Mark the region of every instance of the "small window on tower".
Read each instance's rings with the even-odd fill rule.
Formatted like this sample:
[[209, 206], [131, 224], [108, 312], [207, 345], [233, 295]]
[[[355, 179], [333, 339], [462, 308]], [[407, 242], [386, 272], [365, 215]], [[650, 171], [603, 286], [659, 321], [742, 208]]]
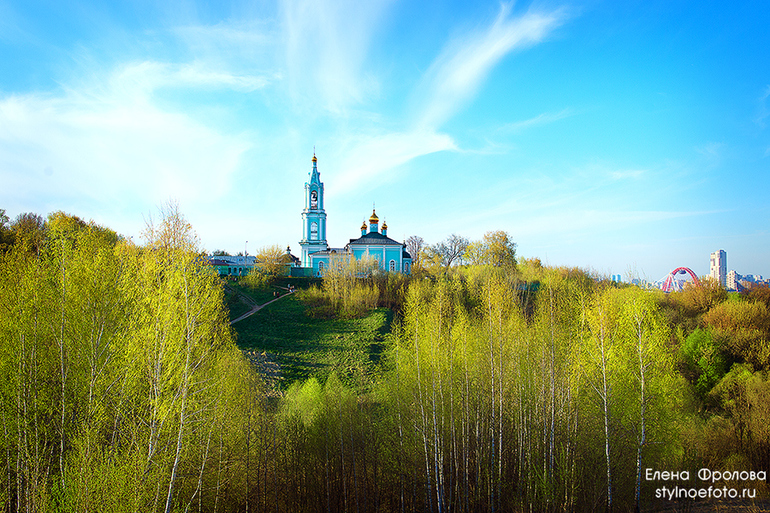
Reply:
[[311, 191], [310, 196], [310, 208], [312, 209], [316, 209], [318, 208], [318, 204], [317, 191]]
[[312, 222], [314, 223], [311, 223], [311, 231], [310, 229], [311, 240], [317, 240], [318, 238], [318, 225], [316, 222]]

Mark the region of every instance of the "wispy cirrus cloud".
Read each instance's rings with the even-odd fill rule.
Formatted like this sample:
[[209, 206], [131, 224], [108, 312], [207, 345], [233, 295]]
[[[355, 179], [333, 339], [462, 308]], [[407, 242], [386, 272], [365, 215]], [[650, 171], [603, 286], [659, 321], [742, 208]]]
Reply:
[[532, 127], [541, 126], [549, 124], [574, 115], [573, 110], [568, 108], [554, 113], [543, 113], [530, 119], [508, 123], [502, 126], [499, 130], [506, 132], [519, 132]]
[[624, 170], [619, 170], [611, 171], [609, 174], [610, 179], [615, 181], [624, 180], [637, 180], [643, 177], [647, 171], [643, 169], [626, 169]]
[[164, 88], [198, 88], [227, 89], [244, 92], [251, 92], [264, 87], [275, 78], [267, 75], [251, 75], [234, 73], [226, 69], [212, 67], [204, 62], [196, 61], [188, 63], [167, 63], [154, 61], [130, 62], [120, 66], [111, 74], [110, 87], [114, 90], [120, 90], [128, 95], [130, 90], [134, 94], [151, 94], [154, 90]]
[[710, 142], [695, 148], [695, 151], [703, 157], [708, 166], [713, 167], [717, 166], [721, 163], [725, 149], [725, 144], [720, 142]]
[[472, 100], [493, 68], [509, 53], [529, 47], [542, 41], [552, 33], [566, 19], [566, 11], [562, 9], [546, 12], [531, 10], [519, 16], [512, 15], [512, 4], [503, 4], [497, 17], [491, 24], [483, 29], [451, 41], [429, 68], [420, 85], [416, 101], [425, 107], [420, 112], [419, 125], [437, 128]]
[[394, 132], [369, 136], [353, 135], [341, 141], [337, 157], [337, 168], [330, 182], [329, 192], [332, 196], [349, 194], [353, 191], [372, 187], [386, 178], [387, 173], [418, 157], [436, 152], [456, 149], [455, 143], [450, 136], [432, 131], [413, 131], [409, 132]]
[[251, 146], [244, 137], [223, 135], [183, 114], [164, 111], [145, 101], [136, 101], [117, 92], [90, 94], [81, 92], [59, 96], [29, 94], [0, 98], [0, 180], [9, 186], [20, 203], [46, 203], [54, 198], [64, 201], [87, 201], [92, 204], [118, 206], [127, 204], [152, 205], [171, 197], [195, 202], [216, 200], [229, 190], [231, 174], [239, 167], [241, 156]]
[[286, 52], [286, 62], [291, 90], [297, 103], [303, 106], [309, 102], [333, 112], [342, 111], [376, 94], [379, 87], [377, 77], [367, 71], [366, 60], [370, 47], [382, 24], [385, 11], [392, 0], [375, 0], [364, 2], [353, 0], [282, 0], [281, 5], [283, 20], [283, 35]]

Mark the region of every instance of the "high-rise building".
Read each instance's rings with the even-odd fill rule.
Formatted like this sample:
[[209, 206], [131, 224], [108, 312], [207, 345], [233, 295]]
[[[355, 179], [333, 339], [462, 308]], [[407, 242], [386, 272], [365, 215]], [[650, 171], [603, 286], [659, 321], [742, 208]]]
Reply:
[[727, 258], [725, 250], [720, 250], [710, 254], [710, 274], [711, 278], [717, 280], [721, 287], [726, 287], [727, 269], [727, 263], [726, 265]]

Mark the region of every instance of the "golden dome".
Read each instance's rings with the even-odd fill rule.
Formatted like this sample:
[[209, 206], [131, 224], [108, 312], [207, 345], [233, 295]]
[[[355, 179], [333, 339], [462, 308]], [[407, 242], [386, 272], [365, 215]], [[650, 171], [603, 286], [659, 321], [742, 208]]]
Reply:
[[365, 220], [362, 224], [361, 229], [364, 230], [367, 228]]
[[379, 219], [374, 210], [373, 208], [373, 212], [372, 215], [369, 219], [370, 223], [375, 224], [373, 223], [378, 223]]
[[315, 153], [314, 154], [314, 155], [312, 159], [312, 162], [316, 163], [317, 161], [317, 159]]
[[382, 226], [382, 228], [386, 230], [387, 228], [387, 224], [385, 221]]

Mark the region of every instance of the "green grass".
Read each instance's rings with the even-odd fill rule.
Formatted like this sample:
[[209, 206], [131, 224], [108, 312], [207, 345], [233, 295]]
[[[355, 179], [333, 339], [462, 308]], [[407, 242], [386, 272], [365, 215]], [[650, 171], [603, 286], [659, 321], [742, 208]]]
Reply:
[[[271, 287], [266, 290], [256, 290], [250, 287], [244, 286], [237, 282], [226, 282], [225, 289], [225, 295], [226, 305], [229, 310], [229, 316], [230, 320], [235, 319], [249, 311], [253, 308], [253, 304], [259, 305], [264, 304], [274, 299], [273, 292], [278, 291], [285, 294], [285, 290], [275, 287]], [[244, 300], [242, 296], [249, 298], [253, 303]]]
[[335, 371], [342, 380], [352, 385], [364, 386], [378, 369], [392, 320], [392, 311], [385, 309], [378, 309], [359, 319], [343, 320], [310, 318], [305, 313], [309, 307], [292, 295], [269, 305], [252, 316], [233, 325], [237, 333], [237, 343], [242, 350], [263, 351], [273, 355], [281, 366], [281, 388], [285, 389], [294, 381], [307, 379], [314, 376], [323, 382], [331, 371]]

